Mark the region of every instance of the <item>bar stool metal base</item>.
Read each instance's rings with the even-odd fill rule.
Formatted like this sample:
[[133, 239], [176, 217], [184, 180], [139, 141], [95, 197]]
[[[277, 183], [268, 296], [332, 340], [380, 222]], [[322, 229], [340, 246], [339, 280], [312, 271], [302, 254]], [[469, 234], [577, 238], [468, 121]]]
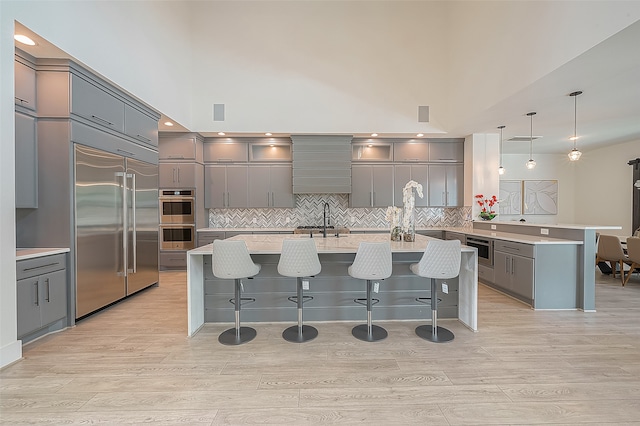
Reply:
[[232, 328], [227, 330], [220, 334], [218, 339], [221, 344], [230, 345], [239, 345], [250, 341], [255, 338], [257, 333], [256, 330], [250, 327], [241, 327], [238, 334], [236, 328]]
[[352, 335], [360, 340], [371, 342], [378, 341], [385, 339], [388, 335], [387, 331], [383, 328], [379, 326], [375, 325], [371, 325], [371, 333], [369, 333], [368, 326], [367, 324], [362, 324], [357, 326], [352, 329]]
[[301, 343], [315, 339], [318, 335], [318, 331], [315, 327], [307, 325], [302, 326], [301, 334], [298, 324], [290, 327], [283, 331], [282, 336], [287, 341], [294, 343]]
[[454, 334], [450, 330], [437, 326], [436, 328], [437, 330], [435, 334], [432, 325], [423, 325], [419, 326], [415, 329], [415, 333], [420, 337], [426, 340], [437, 343], [441, 343], [448, 342], [454, 340]]

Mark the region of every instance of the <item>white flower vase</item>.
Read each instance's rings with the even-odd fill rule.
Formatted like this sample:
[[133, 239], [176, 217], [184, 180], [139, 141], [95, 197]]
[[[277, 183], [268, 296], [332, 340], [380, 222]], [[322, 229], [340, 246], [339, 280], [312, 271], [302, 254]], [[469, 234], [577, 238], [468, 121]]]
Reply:
[[406, 228], [403, 236], [405, 242], [414, 242], [415, 240], [415, 210], [412, 210], [411, 213], [408, 218], [408, 224]]

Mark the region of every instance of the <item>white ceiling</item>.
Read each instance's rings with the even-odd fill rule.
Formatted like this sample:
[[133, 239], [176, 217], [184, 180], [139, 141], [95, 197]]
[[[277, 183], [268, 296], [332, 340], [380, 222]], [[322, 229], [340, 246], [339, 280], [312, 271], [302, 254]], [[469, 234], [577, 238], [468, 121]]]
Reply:
[[[497, 126], [504, 125], [504, 153], [529, 153], [529, 142], [508, 142], [513, 136], [530, 136], [530, 120], [526, 113], [533, 111], [537, 112], [533, 119], [533, 135], [541, 137], [533, 142], [533, 153], [561, 153], [570, 151], [573, 143], [568, 138], [573, 135], [574, 121], [574, 99], [568, 94], [579, 89], [584, 93], [577, 98], [577, 116], [578, 148], [584, 151], [622, 142], [640, 140], [640, 47], [640, 21], [626, 28], [527, 87], [511, 95], [444, 135], [424, 135], [430, 137], [464, 137], [473, 133], [498, 133]], [[18, 44], [19, 48], [36, 57], [46, 57], [69, 58], [67, 54], [16, 22], [16, 29], [32, 36], [39, 43], [34, 48]], [[174, 121], [169, 117], [163, 116], [160, 123], [160, 131], [189, 131], [178, 123], [172, 127], [164, 126], [164, 121]], [[415, 137], [415, 134], [381, 134], [380, 137]], [[357, 137], [369, 137], [369, 134], [356, 134]], [[286, 136], [281, 133], [273, 136]]]

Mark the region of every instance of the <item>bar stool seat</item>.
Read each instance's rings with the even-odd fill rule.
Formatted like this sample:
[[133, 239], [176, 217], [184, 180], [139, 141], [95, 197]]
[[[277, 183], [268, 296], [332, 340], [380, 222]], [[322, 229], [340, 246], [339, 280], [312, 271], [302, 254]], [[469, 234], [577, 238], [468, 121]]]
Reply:
[[348, 269], [349, 275], [354, 278], [366, 280], [367, 284], [367, 295], [366, 299], [355, 299], [355, 303], [366, 304], [367, 310], [367, 324], [362, 324], [357, 326], [352, 329], [352, 335], [361, 340], [371, 342], [381, 340], [387, 337], [388, 333], [384, 328], [376, 325], [372, 325], [372, 306], [378, 303], [379, 299], [372, 299], [372, 282], [385, 279], [391, 276], [392, 270], [392, 256], [389, 242], [374, 243], [370, 242], [360, 242], [353, 264]]
[[[437, 280], [441, 280], [454, 278], [459, 275], [461, 260], [461, 244], [459, 240], [449, 240], [445, 241], [435, 240], [431, 240], [428, 244], [419, 263], [410, 264], [410, 268], [413, 273], [421, 277], [430, 278], [431, 284], [431, 292], [432, 326], [424, 325], [417, 327], [415, 331], [417, 335], [427, 340], [438, 343], [450, 341], [454, 339], [454, 335], [451, 331], [437, 325], [437, 307], [438, 303], [437, 288]], [[420, 303], [424, 298], [416, 298]]]
[[300, 343], [314, 339], [318, 334], [317, 328], [303, 324], [303, 304], [313, 299], [313, 297], [303, 295], [303, 278], [317, 275], [321, 270], [321, 266], [316, 247], [315, 240], [310, 238], [306, 239], [284, 239], [278, 266], [278, 273], [283, 276], [297, 278], [297, 295], [289, 297], [288, 300], [297, 303], [298, 321], [297, 325], [292, 326], [286, 329], [282, 334], [283, 338], [289, 342]]
[[250, 327], [240, 327], [240, 311], [242, 302], [254, 302], [255, 298], [241, 298], [242, 284], [242, 279], [252, 277], [258, 274], [261, 268], [261, 264], [255, 264], [251, 258], [245, 242], [244, 241], [222, 240], [215, 240], [213, 244], [212, 269], [214, 276], [223, 279], [235, 279], [234, 298], [228, 300], [235, 305], [235, 327], [224, 331], [218, 338], [219, 342], [226, 345], [238, 345], [252, 340], [257, 335], [256, 330]]

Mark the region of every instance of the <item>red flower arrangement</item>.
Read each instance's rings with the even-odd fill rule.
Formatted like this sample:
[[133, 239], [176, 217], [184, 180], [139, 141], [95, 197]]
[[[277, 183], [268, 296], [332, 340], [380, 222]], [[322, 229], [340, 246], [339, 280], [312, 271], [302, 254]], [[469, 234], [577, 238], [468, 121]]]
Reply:
[[493, 206], [498, 203], [498, 198], [494, 195], [488, 198], [481, 194], [477, 194], [479, 195], [475, 195], [476, 201], [482, 209], [480, 213], [480, 217], [485, 220], [490, 220], [494, 218], [497, 213], [493, 210]]

